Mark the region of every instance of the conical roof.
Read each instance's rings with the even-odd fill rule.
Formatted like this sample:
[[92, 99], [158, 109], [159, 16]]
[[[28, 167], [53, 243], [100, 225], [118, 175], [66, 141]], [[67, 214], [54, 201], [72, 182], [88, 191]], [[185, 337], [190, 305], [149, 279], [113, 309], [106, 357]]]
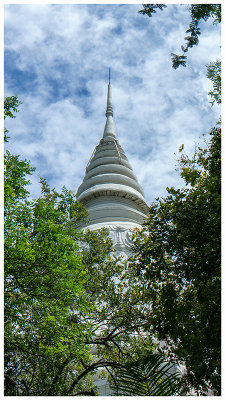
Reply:
[[106, 121], [102, 139], [96, 147], [87, 166], [84, 179], [77, 192], [78, 201], [82, 201], [88, 209], [89, 213], [90, 224], [116, 222], [129, 222], [138, 224], [142, 224], [145, 217], [148, 211], [148, 207], [145, 200], [143, 191], [122, 148], [116, 138], [116, 132], [113, 119], [113, 112], [111, 94], [111, 85], [109, 80], [108, 88], [106, 114]]

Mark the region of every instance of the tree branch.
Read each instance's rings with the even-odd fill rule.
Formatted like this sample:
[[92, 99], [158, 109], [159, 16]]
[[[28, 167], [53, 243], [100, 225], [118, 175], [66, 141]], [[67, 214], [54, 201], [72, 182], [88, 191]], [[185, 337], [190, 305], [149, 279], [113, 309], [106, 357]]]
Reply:
[[73, 382], [68, 390], [68, 394], [72, 392], [74, 388], [80, 380], [90, 372], [94, 370], [99, 368], [100, 367], [119, 367], [120, 365], [119, 363], [113, 362], [101, 361], [101, 360], [97, 362], [92, 364], [85, 369]]
[[92, 396], [96, 396], [96, 395], [93, 389], [89, 390], [91, 391], [84, 391], [75, 393], [74, 396], [87, 395], [88, 397], [88, 395]]
[[58, 381], [66, 365], [71, 361], [71, 357], [70, 356], [66, 358], [59, 368], [50, 385], [50, 386], [47, 396], [51, 396], [52, 395], [52, 391], [53, 387]]

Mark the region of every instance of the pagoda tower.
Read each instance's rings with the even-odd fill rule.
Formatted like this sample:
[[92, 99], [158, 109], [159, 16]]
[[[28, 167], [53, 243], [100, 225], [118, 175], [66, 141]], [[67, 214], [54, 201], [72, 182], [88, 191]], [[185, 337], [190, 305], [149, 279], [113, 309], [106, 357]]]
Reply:
[[116, 253], [125, 256], [129, 256], [131, 243], [130, 237], [133, 230], [140, 228], [146, 217], [148, 212], [148, 207], [145, 199], [143, 190], [139, 183], [125, 154], [116, 137], [116, 132], [113, 117], [112, 98], [111, 94], [110, 73], [109, 68], [109, 77], [106, 112], [106, 122], [102, 138], [99, 143], [95, 148], [86, 168], [85, 176], [82, 183], [79, 187], [77, 193], [77, 199], [83, 203], [89, 212], [89, 221], [87, 228], [91, 230], [99, 229], [105, 227], [109, 230], [109, 234], [113, 241]]

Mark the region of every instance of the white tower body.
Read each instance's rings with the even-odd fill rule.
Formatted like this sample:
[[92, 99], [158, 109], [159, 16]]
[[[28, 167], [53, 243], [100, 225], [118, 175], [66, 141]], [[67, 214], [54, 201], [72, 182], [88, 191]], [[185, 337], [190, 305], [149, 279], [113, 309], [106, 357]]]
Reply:
[[108, 93], [107, 97], [106, 120], [103, 136], [99, 143], [96, 147], [86, 168], [85, 176], [82, 183], [79, 187], [77, 193], [77, 199], [83, 203], [89, 212], [89, 222], [87, 228], [91, 230], [99, 229], [105, 226], [109, 231], [110, 237], [112, 238], [116, 252], [121, 255], [129, 256], [129, 249], [131, 245], [130, 237], [134, 229], [140, 228], [146, 217], [148, 212], [148, 207], [144, 197], [144, 193], [121, 146], [116, 138], [116, 133], [113, 118], [110, 77], [109, 75]]

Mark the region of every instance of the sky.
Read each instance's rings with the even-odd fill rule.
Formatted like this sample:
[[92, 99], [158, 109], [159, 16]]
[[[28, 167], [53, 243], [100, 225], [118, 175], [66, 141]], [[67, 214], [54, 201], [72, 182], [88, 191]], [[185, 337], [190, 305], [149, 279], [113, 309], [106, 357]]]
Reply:
[[201, 34], [198, 46], [193, 47], [188, 53], [187, 67], [173, 70], [170, 53], [180, 54], [190, 19], [187, 5], [170, 4], [163, 11], [159, 11], [150, 18], [137, 13], [142, 8], [140, 4], [9, 4], [5, 8], [5, 68], [5, 96], [17, 95], [22, 104], [16, 118], [4, 121], [10, 137], [7, 147], [11, 152], [29, 160], [36, 170], [31, 180], [30, 194], [34, 198], [40, 195], [40, 177], [45, 177], [50, 185], [60, 191], [64, 185], [75, 193], [82, 182], [87, 164], [95, 147], [101, 139], [105, 123], [105, 114], [109, 65], [111, 70], [112, 99], [117, 137], [144, 190], [147, 203], [151, 203], [156, 197], [166, 197], [166, 187], [179, 187], [183, 185], [178, 169], [179, 148], [182, 144], [186, 153], [191, 156], [197, 144], [203, 145], [209, 131], [219, 119], [220, 110], [218, 105], [211, 106], [208, 94], [213, 85], [206, 77], [206, 65], [220, 58], [220, 26], [213, 25], [211, 20], [201, 24]]

